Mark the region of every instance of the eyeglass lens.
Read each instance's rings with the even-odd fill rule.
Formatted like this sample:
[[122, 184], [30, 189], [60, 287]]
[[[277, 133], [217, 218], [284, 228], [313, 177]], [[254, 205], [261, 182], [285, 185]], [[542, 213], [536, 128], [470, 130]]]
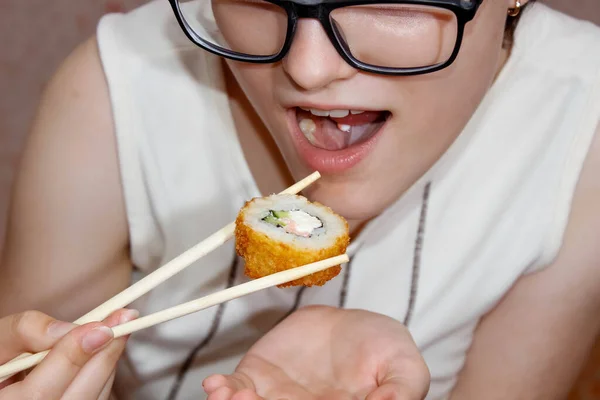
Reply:
[[[395, 68], [412, 68], [432, 66], [445, 62], [451, 57], [456, 44], [458, 32], [458, 23], [455, 15], [452, 11], [439, 7], [405, 4], [374, 3], [370, 4], [342, 7], [333, 10], [330, 15], [330, 22], [337, 39], [351, 56], [361, 62], [375, 66]], [[202, 41], [228, 51], [251, 56], [272, 56], [278, 54], [284, 46], [288, 20], [286, 11], [281, 7], [263, 0], [178, 0], [184, 20]]]

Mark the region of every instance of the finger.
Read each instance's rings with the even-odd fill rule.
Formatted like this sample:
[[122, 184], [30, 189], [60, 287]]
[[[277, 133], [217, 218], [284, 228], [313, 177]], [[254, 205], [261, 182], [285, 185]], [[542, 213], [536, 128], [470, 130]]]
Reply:
[[205, 393], [209, 395], [222, 387], [227, 387], [227, 379], [225, 375], [215, 374], [217, 375], [212, 375], [204, 379], [202, 385]]
[[0, 319], [0, 363], [5, 363], [22, 353], [27, 352], [40, 352], [52, 347], [58, 340], [71, 330], [75, 328], [75, 325], [65, 322], [58, 321], [40, 312], [34, 311], [27, 311], [22, 313], [8, 316]]
[[258, 396], [254, 390], [248, 389], [244, 389], [235, 393], [231, 399], [232, 400], [263, 400], [262, 397]]
[[224, 386], [223, 386], [213, 392], [208, 396], [207, 400], [231, 400], [234, 394], [235, 394], [235, 390], [231, 388]]
[[3, 378], [4, 380], [0, 382], [0, 390], [4, 389], [4, 388], [22, 380], [26, 377], [26, 372], [24, 371], [19, 373], [8, 378]]
[[95, 354], [110, 343], [113, 338], [112, 330], [101, 323], [91, 323], [84, 326], [76, 328], [59, 341], [38, 367], [33, 370], [24, 381], [11, 386], [6, 389], [21, 397], [15, 398], [41, 398], [49, 400], [60, 399], [85, 364]]
[[[107, 386], [112, 387], [111, 377], [115, 369], [117, 363], [125, 348], [127, 337], [123, 337], [112, 341], [108, 346], [93, 356], [91, 360], [82, 368], [63, 396], [61, 400], [96, 400], [101, 397]], [[138, 317], [139, 313], [135, 310], [119, 310], [107, 318], [104, 323], [111, 328], [115, 326], [132, 320]]]
[[108, 346], [97, 354], [89, 361], [85, 365], [78, 374], [66, 391], [61, 400], [97, 400], [106, 387], [115, 369], [117, 363], [125, 347], [125, 339], [120, 339], [114, 341]]
[[380, 384], [377, 389], [370, 393], [365, 400], [420, 400], [424, 399], [428, 392], [429, 386], [429, 372], [422, 371], [422, 368], [417, 367], [418, 371], [414, 371], [411, 377], [404, 376], [402, 377], [394, 376], [386, 377]]
[[230, 375], [214, 375], [210, 376], [204, 380], [203, 385], [205, 392], [209, 394], [222, 387], [227, 387], [232, 389], [237, 392], [245, 389], [249, 389], [255, 392], [255, 387], [252, 381], [246, 374], [240, 372], [236, 372]]
[[208, 400], [261, 400], [262, 398], [256, 394], [254, 385], [251, 379], [245, 374], [240, 372], [236, 372], [231, 375], [219, 375], [219, 374], [210, 376], [204, 380], [203, 385], [205, 392], [209, 395]]
[[112, 392], [112, 388], [114, 381], [116, 372], [114, 370], [108, 381], [104, 387], [97, 400], [108, 400], [113, 398], [111, 396]]
[[398, 385], [390, 383], [378, 387], [378, 388], [367, 396], [365, 400], [421, 400], [422, 398], [407, 394], [405, 389], [402, 385]]

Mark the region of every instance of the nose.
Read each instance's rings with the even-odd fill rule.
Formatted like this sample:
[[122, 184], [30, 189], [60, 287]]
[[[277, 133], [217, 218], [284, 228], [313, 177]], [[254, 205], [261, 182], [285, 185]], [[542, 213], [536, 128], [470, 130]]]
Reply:
[[283, 61], [283, 67], [287, 74], [297, 85], [306, 90], [315, 90], [325, 87], [334, 81], [348, 79], [358, 71], [344, 61], [333, 46], [323, 28], [317, 20], [309, 19], [303, 19], [298, 23], [293, 41], [290, 49]]

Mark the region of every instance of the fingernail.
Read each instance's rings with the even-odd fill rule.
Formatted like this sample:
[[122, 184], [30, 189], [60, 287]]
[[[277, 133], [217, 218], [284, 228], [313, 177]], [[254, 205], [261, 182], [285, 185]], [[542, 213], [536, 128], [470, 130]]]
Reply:
[[107, 345], [113, 338], [113, 333], [111, 329], [105, 326], [100, 326], [93, 329], [86, 333], [82, 340], [82, 348], [86, 353], [91, 354]]
[[61, 338], [73, 329], [76, 325], [67, 322], [59, 321], [53, 321], [48, 327], [47, 334], [53, 338], [57, 339]]
[[122, 324], [126, 323], [139, 317], [139, 311], [138, 311], [134, 309], [128, 309], [121, 314], [119, 323]]

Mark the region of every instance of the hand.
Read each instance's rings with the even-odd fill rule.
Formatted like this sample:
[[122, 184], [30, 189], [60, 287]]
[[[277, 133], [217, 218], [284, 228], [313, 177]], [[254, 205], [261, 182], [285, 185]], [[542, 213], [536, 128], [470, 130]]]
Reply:
[[14, 377], [5, 382], [0, 383], [0, 400], [32, 399], [57, 400], [104, 400], [109, 398], [116, 363], [124, 349], [127, 338], [113, 339], [112, 332], [109, 328], [136, 318], [138, 313], [134, 310], [119, 310], [111, 315], [102, 323], [96, 322], [77, 327], [73, 324], [55, 320], [43, 313], [32, 311], [0, 318], [0, 365], [25, 352], [35, 353], [52, 348], [47, 357], [23, 379]]
[[400, 323], [385, 316], [365, 311], [347, 310], [325, 307], [309, 307], [296, 312], [268, 333], [253, 346], [242, 360], [232, 375], [212, 375], [202, 382], [209, 400], [251, 400], [264, 399], [313, 400], [317, 399], [340, 400], [345, 399], [390, 400], [422, 400], [429, 389], [429, 372], [407, 329]]

